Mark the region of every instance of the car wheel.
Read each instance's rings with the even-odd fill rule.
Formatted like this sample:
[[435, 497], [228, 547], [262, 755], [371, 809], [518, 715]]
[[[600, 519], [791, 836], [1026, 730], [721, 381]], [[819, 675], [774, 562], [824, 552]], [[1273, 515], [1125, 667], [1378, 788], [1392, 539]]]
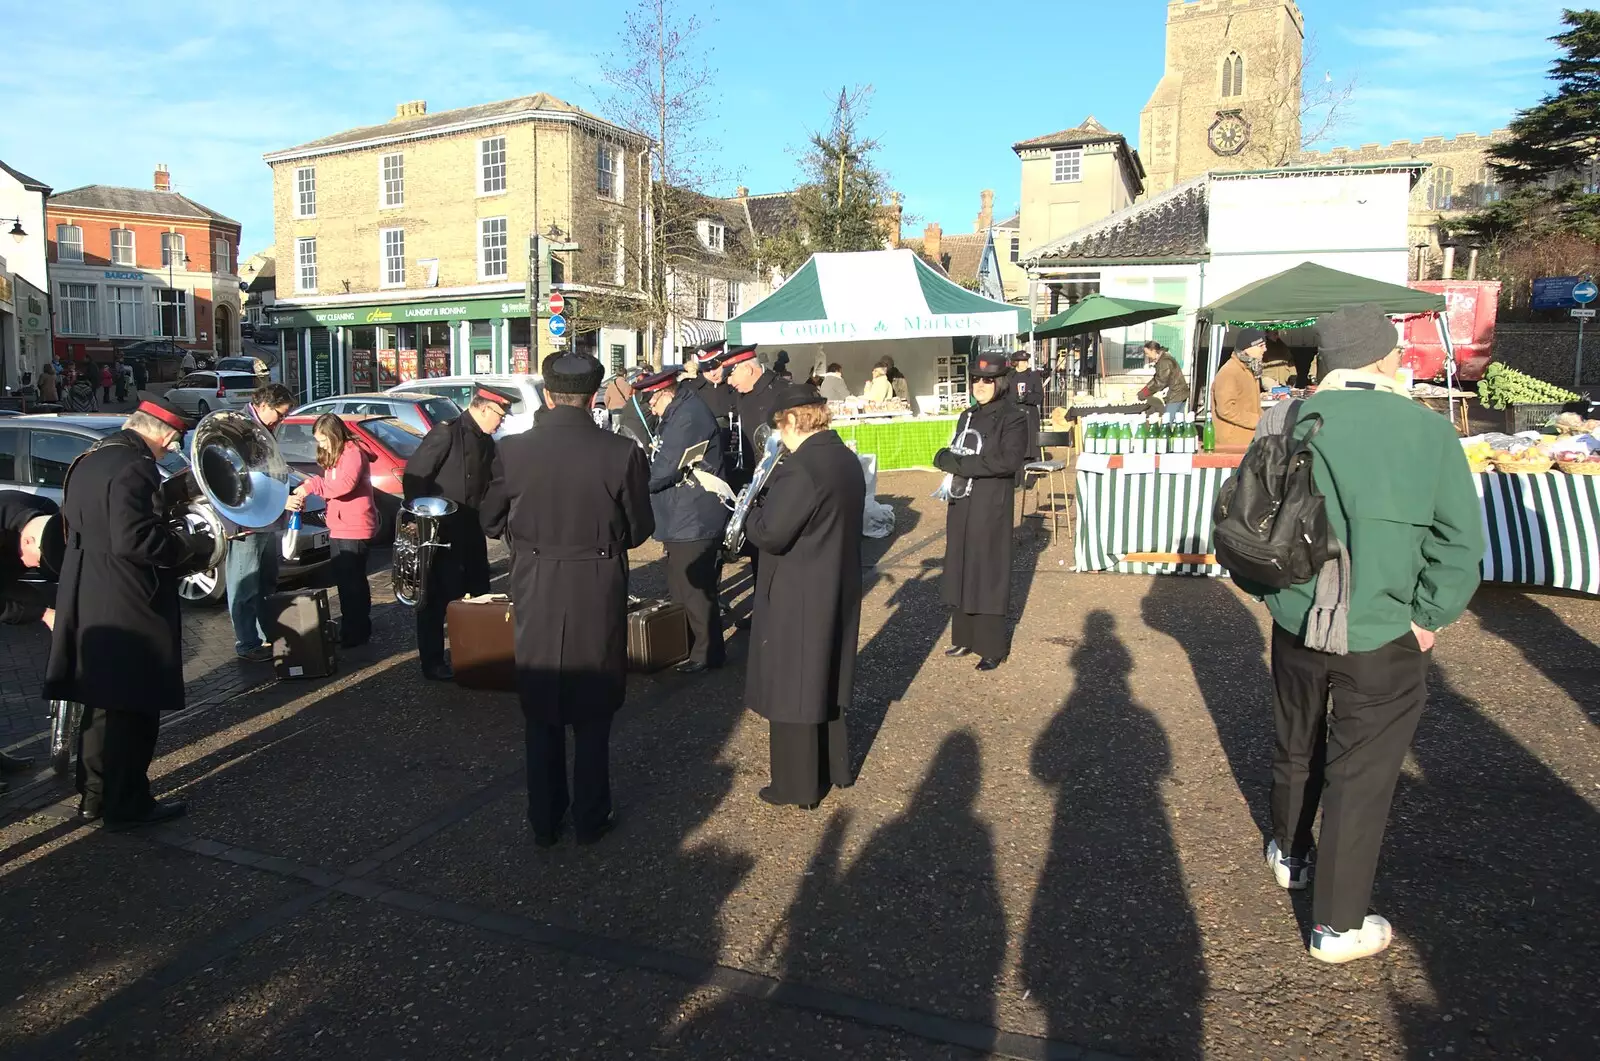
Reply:
[[189, 575], [180, 580], [179, 587], [180, 597], [186, 602], [197, 605], [214, 605], [222, 601], [226, 595], [226, 585], [224, 576], [223, 565], [219, 564], [214, 568]]
[[210, 412], [210, 406], [204, 399], [198, 402], [198, 413], [202, 418]]

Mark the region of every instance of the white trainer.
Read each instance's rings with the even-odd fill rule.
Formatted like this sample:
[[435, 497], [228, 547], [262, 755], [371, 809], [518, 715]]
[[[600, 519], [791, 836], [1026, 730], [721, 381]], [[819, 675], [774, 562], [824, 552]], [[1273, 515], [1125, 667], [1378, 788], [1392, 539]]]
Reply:
[[1390, 923], [1381, 916], [1369, 913], [1360, 928], [1337, 933], [1321, 925], [1315, 926], [1311, 932], [1310, 955], [1325, 963], [1340, 964], [1378, 954], [1387, 949], [1392, 941], [1393, 933]]
[[1273, 873], [1279, 887], [1290, 890], [1302, 890], [1308, 887], [1312, 876], [1315, 860], [1314, 851], [1303, 859], [1284, 855], [1275, 840], [1270, 841], [1266, 853], [1266, 860]]

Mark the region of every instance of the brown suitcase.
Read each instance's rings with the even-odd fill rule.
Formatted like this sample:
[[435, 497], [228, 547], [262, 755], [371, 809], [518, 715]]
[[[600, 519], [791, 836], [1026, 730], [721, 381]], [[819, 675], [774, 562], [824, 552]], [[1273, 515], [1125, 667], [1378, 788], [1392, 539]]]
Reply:
[[627, 645], [630, 670], [647, 673], [659, 670], [685, 660], [689, 654], [689, 633], [685, 609], [680, 605], [658, 600], [630, 600], [627, 624]]
[[455, 600], [447, 604], [446, 620], [455, 682], [463, 688], [514, 692], [516, 686], [515, 659], [515, 628], [511, 599], [505, 595], [486, 595], [481, 597]]

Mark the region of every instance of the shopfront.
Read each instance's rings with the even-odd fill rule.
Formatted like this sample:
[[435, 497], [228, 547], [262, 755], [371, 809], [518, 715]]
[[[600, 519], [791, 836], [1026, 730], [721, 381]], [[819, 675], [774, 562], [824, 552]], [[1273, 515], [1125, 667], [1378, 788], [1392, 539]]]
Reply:
[[426, 302], [384, 305], [296, 308], [279, 305], [273, 313], [286, 357], [285, 380], [308, 401], [339, 393], [386, 389], [418, 378], [534, 372], [528, 302], [524, 299], [508, 298]]

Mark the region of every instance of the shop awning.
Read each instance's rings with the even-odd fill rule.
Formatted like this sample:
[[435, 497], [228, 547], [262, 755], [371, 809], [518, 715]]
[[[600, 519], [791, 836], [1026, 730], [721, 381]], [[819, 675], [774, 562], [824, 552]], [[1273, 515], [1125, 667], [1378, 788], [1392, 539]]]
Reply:
[[940, 276], [910, 250], [816, 254], [773, 294], [727, 323], [726, 333], [729, 343], [842, 342], [958, 336], [1013, 335], [1027, 328], [1028, 310], [983, 298]]
[[1309, 261], [1282, 272], [1253, 282], [1203, 307], [1200, 313], [1216, 324], [1306, 322], [1346, 305], [1375, 303], [1386, 313], [1392, 315], [1445, 312], [1444, 296], [1383, 282], [1333, 269]]
[[[1037, 339], [1050, 339], [1091, 333], [1121, 327], [1126, 327], [1177, 314], [1181, 309], [1177, 305], [1118, 298], [1092, 293], [1067, 309], [1040, 322], [1032, 329], [1031, 336]], [[1024, 326], [1020, 334], [1026, 338], [1031, 332]]]

